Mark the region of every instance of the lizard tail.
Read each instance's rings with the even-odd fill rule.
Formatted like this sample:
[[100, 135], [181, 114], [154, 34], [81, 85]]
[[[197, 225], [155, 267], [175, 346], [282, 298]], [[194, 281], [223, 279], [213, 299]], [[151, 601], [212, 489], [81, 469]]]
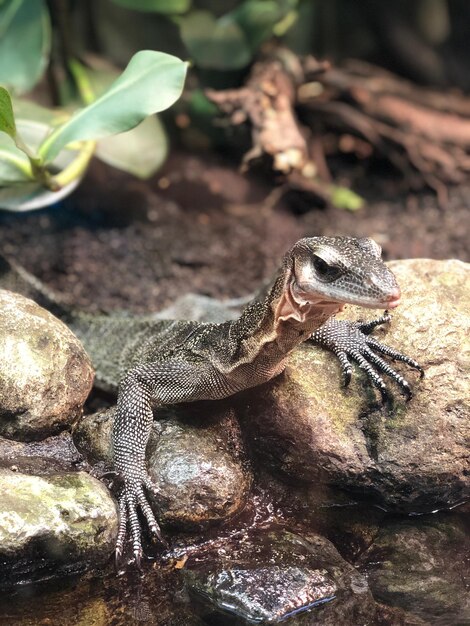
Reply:
[[0, 255], [0, 289], [4, 289], [18, 293], [33, 300], [69, 325], [75, 319], [76, 315], [75, 310], [61, 299], [60, 295], [48, 287], [13, 259]]

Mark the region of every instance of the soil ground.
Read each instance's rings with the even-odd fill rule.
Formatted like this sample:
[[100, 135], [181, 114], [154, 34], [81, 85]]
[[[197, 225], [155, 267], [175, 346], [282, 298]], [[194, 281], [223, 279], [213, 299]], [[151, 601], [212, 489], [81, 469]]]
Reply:
[[468, 210], [470, 186], [451, 189], [448, 209], [440, 209], [433, 193], [405, 196], [397, 194], [394, 180], [363, 177], [360, 191], [369, 204], [356, 214], [332, 207], [305, 211], [307, 203], [291, 196], [270, 207], [272, 186], [260, 178], [242, 176], [233, 163], [215, 155], [199, 155], [177, 152], [151, 181], [140, 181], [96, 161], [76, 193], [57, 206], [25, 214], [0, 213], [0, 250], [15, 257], [28, 269], [76, 305], [89, 310], [119, 308], [140, 312], [156, 310], [173, 302], [177, 296], [190, 291], [222, 298], [242, 296], [252, 292], [275, 270], [284, 252], [301, 236], [322, 234], [335, 235], [371, 236], [382, 245], [385, 259], [421, 257], [470, 259], [470, 216]]

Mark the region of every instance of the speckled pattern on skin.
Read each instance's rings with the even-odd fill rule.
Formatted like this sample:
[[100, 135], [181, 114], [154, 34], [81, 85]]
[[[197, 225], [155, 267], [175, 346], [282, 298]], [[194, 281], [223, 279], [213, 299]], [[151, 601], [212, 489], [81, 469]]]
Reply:
[[419, 368], [415, 362], [363, 335], [374, 326], [354, 326], [349, 322], [327, 321], [347, 303], [382, 309], [398, 306], [400, 291], [394, 276], [381, 260], [381, 249], [372, 239], [343, 237], [315, 237], [301, 239], [289, 250], [275, 279], [244, 310], [238, 319], [217, 324], [188, 321], [162, 320], [124, 315], [91, 315], [63, 309], [62, 316], [56, 302], [52, 302], [54, 310], [68, 323], [84, 344], [92, 359], [100, 383], [113, 390], [119, 386], [117, 410], [113, 433], [115, 467], [124, 479], [124, 487], [119, 499], [120, 523], [116, 549], [117, 560], [122, 555], [129, 530], [135, 561], [139, 567], [142, 553], [140, 524], [137, 513], [140, 509], [152, 533], [161, 539], [160, 529], [144, 491], [157, 492], [145, 468], [145, 454], [153, 417], [153, 409], [166, 404], [222, 398], [266, 382], [283, 371], [287, 355], [297, 346], [311, 337], [335, 352], [343, 365], [346, 382], [349, 375], [348, 355], [359, 363], [383, 394], [385, 385], [373, 366], [396, 380], [407, 395], [409, 390], [406, 382], [370, 348]]

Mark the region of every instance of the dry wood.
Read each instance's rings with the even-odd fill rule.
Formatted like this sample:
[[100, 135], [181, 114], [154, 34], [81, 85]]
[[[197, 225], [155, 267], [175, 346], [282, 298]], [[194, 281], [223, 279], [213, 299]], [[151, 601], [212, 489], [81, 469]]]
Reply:
[[311, 193], [324, 200], [329, 198], [331, 177], [324, 154], [325, 145], [331, 146], [328, 136], [334, 133], [338, 139], [333, 143], [338, 151], [354, 151], [360, 159], [374, 154], [387, 159], [401, 172], [408, 187], [416, 189], [427, 185], [435, 190], [442, 204], [446, 202], [447, 184], [463, 182], [470, 170], [470, 99], [457, 93], [443, 93], [418, 87], [383, 70], [362, 62], [351, 61], [342, 68], [331, 67], [310, 57], [301, 61], [291, 52], [278, 48], [268, 52], [254, 65], [245, 85], [241, 89], [208, 93], [209, 98], [236, 124], [248, 121], [252, 129], [252, 147], [245, 156], [243, 164], [246, 168], [254, 158], [268, 156], [274, 171], [284, 185]]

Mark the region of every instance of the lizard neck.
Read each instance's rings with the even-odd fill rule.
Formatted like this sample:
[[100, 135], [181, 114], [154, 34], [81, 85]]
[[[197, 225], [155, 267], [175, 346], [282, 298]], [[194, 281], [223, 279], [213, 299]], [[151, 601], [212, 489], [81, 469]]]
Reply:
[[342, 306], [339, 302], [331, 302], [321, 299], [302, 302], [293, 292], [293, 278], [291, 266], [285, 264], [277, 278], [264, 295], [248, 305], [239, 318], [231, 323], [230, 328], [231, 339], [236, 341], [237, 347], [232, 366], [247, 364], [266, 365], [273, 376], [283, 370], [284, 358], [297, 346], [304, 341], [330, 317], [340, 310]]

